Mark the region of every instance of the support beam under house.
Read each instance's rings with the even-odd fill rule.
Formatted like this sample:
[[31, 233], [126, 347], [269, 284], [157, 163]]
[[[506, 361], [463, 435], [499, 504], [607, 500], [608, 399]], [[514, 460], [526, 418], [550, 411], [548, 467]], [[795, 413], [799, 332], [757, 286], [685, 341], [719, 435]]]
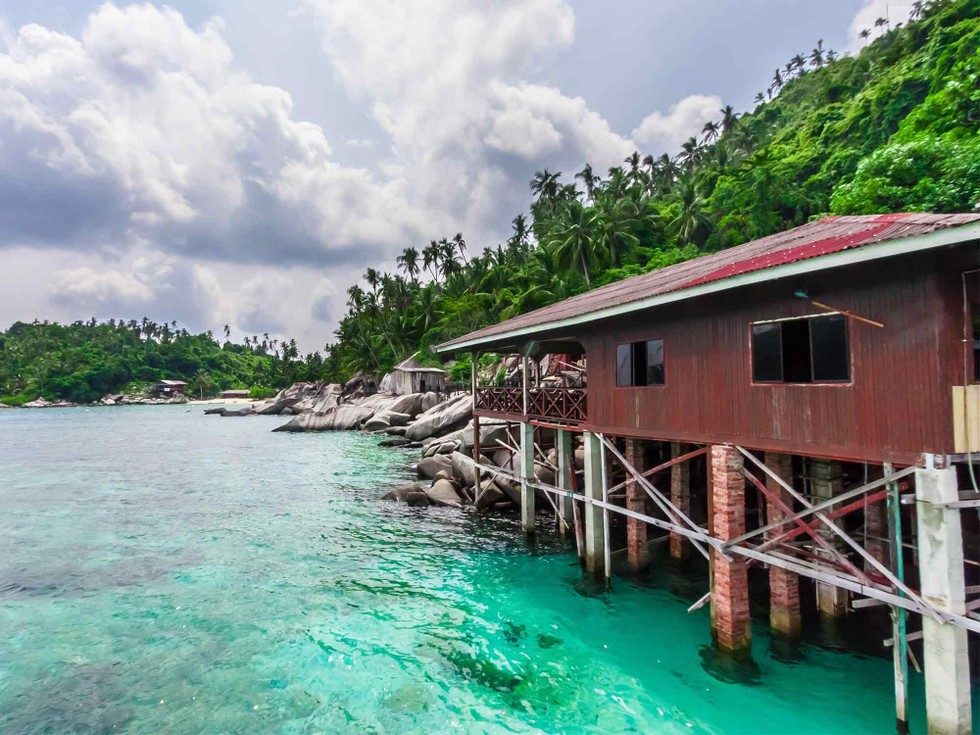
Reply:
[[522, 421], [520, 425], [520, 455], [521, 489], [521, 512], [522, 528], [525, 534], [533, 535], [535, 531], [535, 489], [527, 481], [534, 482], [536, 478], [534, 462], [535, 453], [534, 434], [534, 425]]
[[[965, 614], [964, 555], [960, 511], [947, 505], [958, 500], [958, 487], [955, 469], [950, 466], [937, 467], [935, 456], [926, 455], [926, 468], [917, 469], [915, 476], [919, 563], [921, 578], [921, 592], [926, 601], [945, 612]], [[967, 629], [926, 616], [922, 617], [927, 720], [929, 735], [963, 735], [972, 732], [972, 715], [967, 636]]]
[[[639, 518], [627, 517], [626, 521], [627, 537], [627, 556], [631, 571], [635, 574], [646, 569], [649, 561], [649, 554], [647, 536], [647, 523]], [[646, 500], [647, 496], [645, 491], [635, 479], [628, 475], [625, 487], [625, 500], [627, 509], [641, 514], [647, 514]], [[647, 469], [647, 449], [643, 440], [637, 439], [627, 439], [625, 445], [625, 458], [641, 474]]]
[[[799, 589], [799, 578], [797, 574], [775, 566], [770, 566], [769, 571], [770, 599], [770, 627], [787, 639], [798, 640], [802, 629]], [[793, 485], [792, 455], [768, 452], [765, 455], [765, 465], [788, 485]], [[782, 500], [786, 507], [792, 508], [794, 499], [782, 486], [771, 477], [766, 476], [766, 488], [776, 497]], [[776, 502], [766, 502], [767, 515], [766, 522], [771, 523], [777, 522], [788, 516]]]
[[[737, 556], [727, 559], [713, 548], [711, 554], [711, 606], [712, 636], [719, 650], [738, 659], [746, 659], [751, 657], [751, 633], [747, 569], [745, 557]], [[745, 534], [745, 485], [742, 456], [734, 446], [711, 446], [712, 534], [721, 541], [731, 540]]]
[[[571, 431], [558, 429], [556, 433], [556, 458], [558, 466], [557, 479], [558, 487], [563, 490], [573, 490], [573, 479], [572, 475], [575, 471], [574, 462], [574, 457]], [[558, 498], [558, 512], [561, 519], [558, 524], [561, 536], [566, 537], [572, 530], [574, 521], [573, 500], [561, 494]]]
[[[671, 502], [685, 515], [690, 516], [690, 461], [675, 463], [671, 468], [671, 477], [670, 494]], [[673, 559], [684, 560], [691, 554], [691, 544], [686, 538], [675, 532], [670, 532], [670, 554]], [[671, 459], [675, 460], [686, 452], [686, 445], [677, 442], [671, 444]]]
[[[603, 510], [597, 505], [588, 502], [584, 507], [585, 525], [586, 569], [598, 579], [605, 577], [604, 560], [605, 553], [604, 544]], [[585, 495], [591, 500], [602, 501], [603, 493], [602, 451], [600, 437], [590, 432], [584, 432], [584, 475]]]
[[[815, 502], [821, 502], [841, 494], [844, 490], [841, 463], [828, 460], [812, 460], [807, 464], [810, 484], [810, 494]], [[824, 618], [835, 619], [846, 616], [848, 607], [848, 592], [841, 587], [823, 582], [816, 582], [817, 607]], [[839, 547], [840, 542], [830, 529], [822, 528], [821, 533], [831, 543]]]

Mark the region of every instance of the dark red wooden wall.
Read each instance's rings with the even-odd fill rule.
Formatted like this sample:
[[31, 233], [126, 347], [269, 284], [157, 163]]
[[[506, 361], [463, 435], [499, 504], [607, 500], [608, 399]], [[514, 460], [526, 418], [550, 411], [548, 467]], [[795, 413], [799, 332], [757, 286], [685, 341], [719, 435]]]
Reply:
[[[924, 452], [953, 453], [951, 385], [963, 383], [962, 306], [960, 272], [969, 266], [960, 250], [898, 258], [739, 289], [589, 325], [576, 336], [588, 352], [588, 428], [616, 435], [706, 443], [735, 443], [752, 448], [855, 460], [912, 463]], [[885, 323], [884, 329], [849, 320], [853, 380], [847, 385], [752, 385], [750, 367], [750, 324], [755, 321], [821, 312], [792, 294], [803, 287], [812, 298]], [[617, 343], [657, 338], [665, 339], [665, 386], [622, 388], [615, 386], [615, 350]]]

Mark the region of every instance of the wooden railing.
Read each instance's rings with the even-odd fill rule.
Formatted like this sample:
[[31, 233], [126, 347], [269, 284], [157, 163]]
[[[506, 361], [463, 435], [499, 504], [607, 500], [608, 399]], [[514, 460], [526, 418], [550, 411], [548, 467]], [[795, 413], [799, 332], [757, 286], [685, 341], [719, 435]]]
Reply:
[[[528, 418], [575, 423], [584, 422], [587, 417], [587, 390], [582, 388], [530, 388], [528, 392]], [[522, 388], [478, 388], [476, 396], [476, 409], [488, 413], [524, 417], [523, 394]]]

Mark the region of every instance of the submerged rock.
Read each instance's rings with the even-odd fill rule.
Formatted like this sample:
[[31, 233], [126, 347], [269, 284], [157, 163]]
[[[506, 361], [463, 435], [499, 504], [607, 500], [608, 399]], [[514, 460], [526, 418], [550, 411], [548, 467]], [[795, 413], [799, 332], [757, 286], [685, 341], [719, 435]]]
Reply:
[[427, 497], [432, 504], [443, 506], [462, 507], [462, 500], [455, 486], [449, 480], [441, 479], [435, 482], [426, 492]]

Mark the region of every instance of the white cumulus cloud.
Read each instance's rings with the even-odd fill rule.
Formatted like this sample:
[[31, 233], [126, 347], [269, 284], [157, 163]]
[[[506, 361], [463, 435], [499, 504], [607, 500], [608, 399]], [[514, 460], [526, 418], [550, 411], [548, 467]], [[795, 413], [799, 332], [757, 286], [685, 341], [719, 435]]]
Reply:
[[90, 16], [79, 38], [34, 25], [23, 26], [0, 55], [0, 221], [5, 224], [5, 243], [122, 247], [146, 240], [167, 251], [235, 261], [338, 262], [414, 234], [419, 220], [406, 202], [404, 183], [336, 163], [322, 130], [315, 124], [294, 120], [290, 95], [282, 89], [256, 84], [236, 68], [217, 19], [193, 30], [176, 11], [147, 4], [122, 8], [106, 3]]
[[633, 138], [648, 151], [656, 156], [665, 153], [673, 155], [678, 152], [682, 144], [691, 137], [700, 135], [705, 122], [719, 119], [719, 112], [723, 105], [720, 97], [713, 95], [694, 94], [683, 99], [669, 108], [667, 113], [655, 112], [645, 117], [632, 134]]

